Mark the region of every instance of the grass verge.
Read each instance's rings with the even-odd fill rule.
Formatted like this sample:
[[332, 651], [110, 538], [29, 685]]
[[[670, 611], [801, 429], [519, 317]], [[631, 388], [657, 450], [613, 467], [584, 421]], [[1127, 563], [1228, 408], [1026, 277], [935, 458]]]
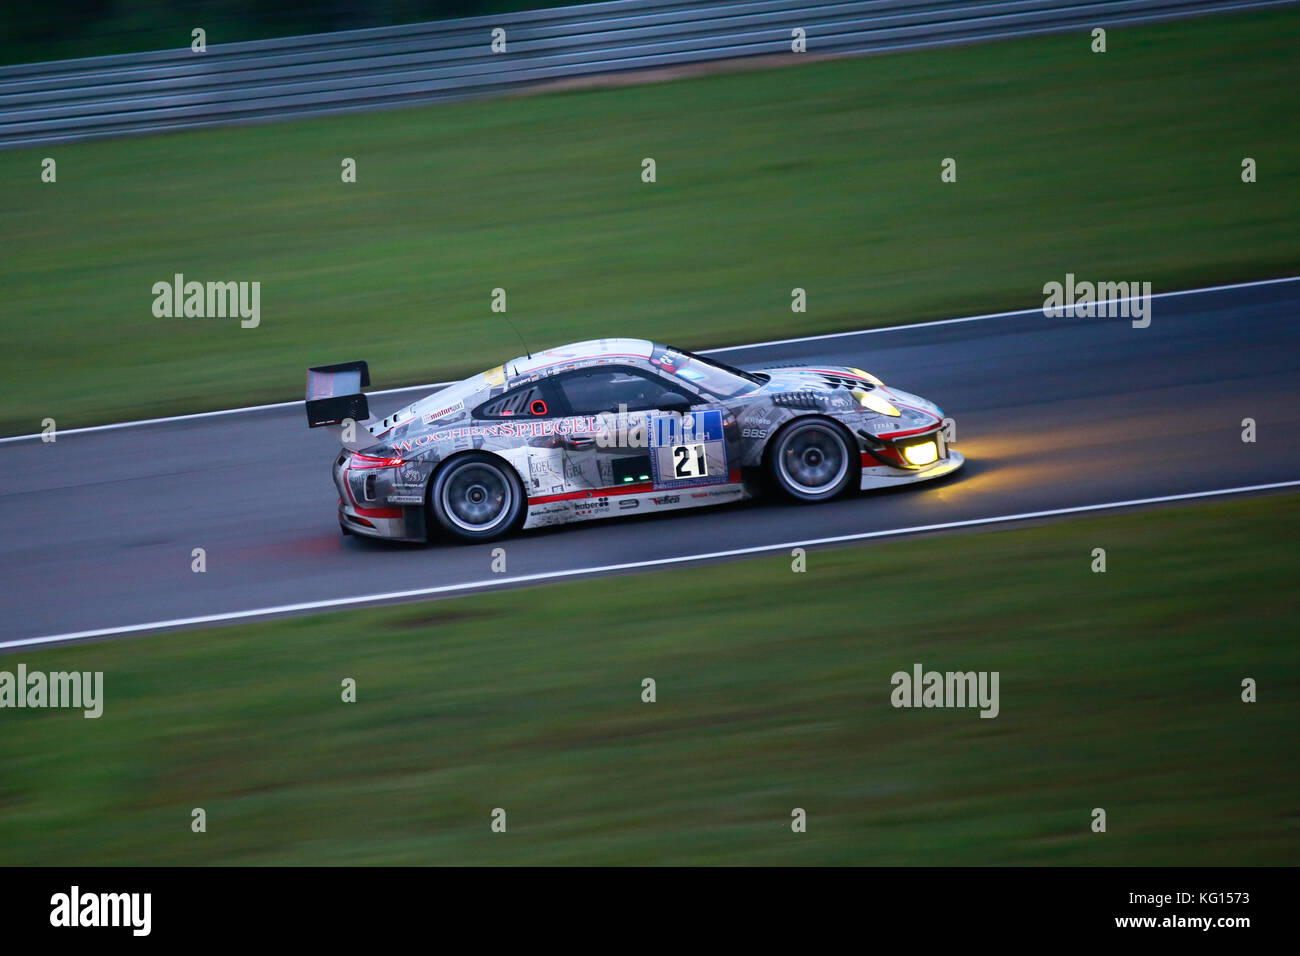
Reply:
[[[1293, 632], [1300, 496], [1284, 496], [808, 554], [807, 572], [793, 574], [789, 556], [3, 656], [0, 670], [103, 670], [106, 702], [98, 721], [68, 711], [0, 710], [0, 864], [703, 864], [1290, 864], [1296, 859], [1300, 658]], [[982, 720], [974, 710], [891, 708], [891, 674], [917, 663], [928, 669], [1000, 672], [1000, 716]], [[506, 809], [508, 833], [491, 834], [488, 814]], [[789, 830], [794, 807], [808, 811], [807, 834]], [[341, 680], [356, 679], [358, 703], [340, 702]], [[1094, 807], [1107, 809], [1108, 832], [1089, 831]], [[207, 833], [190, 832], [192, 808], [207, 810]], [[1244, 677], [1258, 681], [1258, 704], [1240, 700]], [[1089, 570], [1095, 547], [1107, 549], [1107, 572]], [[657, 681], [657, 703], [641, 702], [644, 677]]]

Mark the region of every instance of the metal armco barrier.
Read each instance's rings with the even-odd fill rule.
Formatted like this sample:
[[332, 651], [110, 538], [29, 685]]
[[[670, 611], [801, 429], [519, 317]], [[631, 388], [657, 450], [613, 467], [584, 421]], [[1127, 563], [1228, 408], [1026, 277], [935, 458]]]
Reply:
[[[804, 30], [808, 55], [839, 55], [970, 42], [1030, 34], [1109, 27], [1193, 15], [1284, 5], [1295, 0], [1126, 0], [1068, 3], [1033, 0], [976, 3], [909, 0], [810, 3], [805, 0], [759, 0], [721, 3], [692, 0], [623, 0], [599, 4], [230, 44], [212, 43], [204, 54], [182, 49], [0, 67], [0, 148], [393, 107], [490, 94], [549, 81], [761, 55], [791, 56], [792, 30]], [[492, 52], [492, 30], [505, 30], [505, 52]]]

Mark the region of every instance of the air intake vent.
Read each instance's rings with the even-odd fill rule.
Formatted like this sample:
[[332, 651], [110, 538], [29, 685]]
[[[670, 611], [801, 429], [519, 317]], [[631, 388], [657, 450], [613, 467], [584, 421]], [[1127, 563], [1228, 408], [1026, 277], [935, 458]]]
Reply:
[[810, 390], [800, 390], [775, 394], [772, 398], [774, 404], [784, 407], [808, 409], [818, 409], [823, 407], [826, 399], [824, 394]]

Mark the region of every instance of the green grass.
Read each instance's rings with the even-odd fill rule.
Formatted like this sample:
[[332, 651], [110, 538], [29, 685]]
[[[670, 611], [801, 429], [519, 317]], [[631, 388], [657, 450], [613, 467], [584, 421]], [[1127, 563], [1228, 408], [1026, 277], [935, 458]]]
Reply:
[[[3, 314], [0, 367], [6, 386], [0, 429], [22, 434], [52, 416], [61, 427], [299, 397], [306, 365], [368, 358], [377, 387], [438, 380], [487, 368], [523, 351], [509, 328], [490, 309], [491, 289], [506, 288], [510, 315], [534, 349], [591, 336], [631, 334], [697, 347], [1041, 304], [1043, 284], [1072, 271], [1082, 278], [1151, 281], [1157, 290], [1293, 273], [1300, 258], [1300, 143], [1295, 122], [1300, 11], [1285, 10], [1110, 31], [1108, 54], [1092, 54], [1086, 32], [955, 49], [809, 63], [795, 67], [253, 127], [0, 152]], [[153, 318], [151, 286], [178, 272], [191, 279], [261, 281], [262, 326], [246, 331], [235, 320]], [[357, 159], [359, 183], [340, 183], [341, 158]], [[38, 182], [44, 156], [58, 161], [58, 183]], [[1243, 156], [1258, 160], [1259, 182], [1240, 181]], [[958, 182], [939, 182], [944, 157], [958, 159]], [[794, 286], [808, 290], [807, 314], [789, 310]], [[657, 183], [640, 181], [642, 158], [657, 160]]]
[[[776, 864], [1291, 864], [1296, 860], [1300, 659], [1294, 628], [1300, 495], [1116, 516], [997, 533], [912, 540], [809, 554], [806, 573], [793, 573], [787, 556], [391, 607], [6, 655], [0, 668], [103, 670], [107, 703], [98, 721], [67, 711], [0, 710], [0, 864], [749, 863]], [[972, 710], [892, 709], [890, 675], [920, 662], [928, 669], [999, 671], [1001, 715], [983, 720]], [[497, 806], [508, 811], [508, 833], [491, 834], [488, 817]], [[192, 807], [208, 811], [207, 833], [189, 832]], [[1242, 678], [1258, 681], [1258, 704], [1239, 700]], [[1089, 831], [1093, 807], [1107, 809], [1108, 833]], [[792, 808], [808, 811], [807, 834], [789, 831]], [[340, 702], [342, 678], [357, 680], [359, 702]], [[1107, 549], [1108, 572], [1089, 571], [1094, 547]], [[657, 680], [657, 703], [640, 702], [642, 678]]]

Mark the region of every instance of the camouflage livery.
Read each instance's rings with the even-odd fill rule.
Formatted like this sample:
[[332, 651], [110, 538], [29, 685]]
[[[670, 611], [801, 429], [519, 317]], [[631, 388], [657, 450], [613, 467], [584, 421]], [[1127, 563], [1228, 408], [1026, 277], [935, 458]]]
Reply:
[[[834, 496], [855, 479], [861, 490], [921, 481], [955, 472], [964, 459], [945, 444], [942, 411], [930, 401], [887, 386], [864, 370], [828, 365], [743, 372], [699, 356], [636, 339], [603, 339], [561, 347], [514, 360], [425, 397], [383, 419], [357, 423], [356, 436], [333, 463], [343, 531], [397, 540], [426, 541], [439, 525], [462, 537], [488, 539], [510, 530], [736, 501], [749, 497], [766, 474], [787, 494], [810, 501]], [[310, 371], [307, 402], [310, 425], [346, 426], [341, 409], [366, 409], [359, 385], [369, 383], [364, 362]], [[453, 464], [460, 468], [455, 477], [439, 478]]]

